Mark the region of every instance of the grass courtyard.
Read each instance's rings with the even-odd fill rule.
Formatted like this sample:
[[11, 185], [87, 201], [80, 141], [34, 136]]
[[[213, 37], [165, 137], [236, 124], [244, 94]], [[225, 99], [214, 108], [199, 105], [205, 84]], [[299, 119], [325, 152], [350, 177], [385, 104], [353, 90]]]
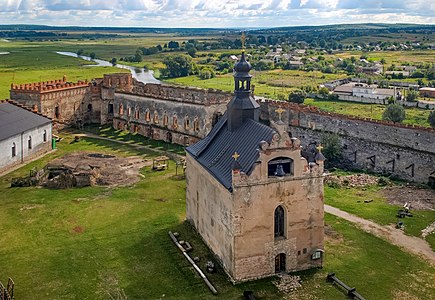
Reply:
[[[121, 156], [138, 155], [150, 160], [156, 153], [121, 144], [84, 137], [78, 143], [72, 143], [73, 135], [65, 134], [56, 151], [11, 173], [0, 178], [0, 271], [0, 281], [5, 282], [9, 276], [15, 280], [15, 299], [123, 299], [122, 294], [131, 299], [240, 299], [244, 290], [253, 290], [258, 299], [346, 299], [345, 295], [335, 287], [325, 282], [326, 273], [335, 271], [338, 277], [358, 290], [367, 299], [429, 299], [434, 294], [435, 270], [423, 261], [378, 238], [364, 232], [344, 220], [328, 215], [324, 216], [330, 232], [327, 236], [325, 248], [326, 252], [324, 268], [300, 273], [303, 287], [286, 295], [279, 293], [272, 283], [273, 278], [233, 286], [220, 269], [209, 277], [220, 293], [217, 297], [212, 295], [169, 238], [168, 230], [180, 232], [183, 239], [188, 241], [195, 247], [191, 256], [201, 256], [200, 268], [212, 257], [193, 230], [185, 222], [185, 180], [175, 177], [175, 166], [172, 161], [167, 171], [154, 172], [148, 167], [142, 168], [140, 181], [133, 186], [123, 187], [94, 187], [60, 190], [53, 190], [37, 187], [9, 188], [11, 178], [24, 175], [33, 167], [41, 167], [54, 158], [75, 151], [96, 152]], [[339, 196], [326, 190], [327, 203]]]

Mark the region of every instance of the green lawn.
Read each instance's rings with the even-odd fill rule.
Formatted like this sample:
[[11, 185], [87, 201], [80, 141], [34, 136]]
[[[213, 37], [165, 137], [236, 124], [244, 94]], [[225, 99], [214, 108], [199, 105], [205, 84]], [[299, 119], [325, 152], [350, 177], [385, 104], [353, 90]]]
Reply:
[[[11, 53], [7, 55], [0, 55], [0, 99], [9, 98], [9, 89], [12, 82], [20, 84], [25, 83], [60, 79], [66, 74], [69, 81], [86, 80], [90, 80], [94, 78], [101, 78], [105, 74], [117, 72], [127, 72], [129, 71], [113, 67], [87, 67], [85, 66], [93, 63], [77, 58], [62, 56], [55, 53], [55, 50], [37, 47], [29, 47], [32, 45], [28, 45], [21, 48], [16, 46], [12, 48], [5, 48]], [[4, 50], [0, 47], [0, 51]]]
[[[327, 74], [317, 71], [308, 72], [296, 70], [287, 70], [275, 69], [277, 70], [263, 71], [251, 71], [253, 77], [252, 81], [254, 87], [255, 95], [276, 99], [287, 99], [289, 93], [297, 89], [307, 86], [314, 88], [326, 81], [346, 77], [344, 74]], [[234, 91], [234, 79], [232, 74], [228, 74], [224, 75], [219, 75], [214, 78], [204, 80], [195, 75], [171, 79], [165, 79], [167, 82], [186, 86], [190, 86], [204, 88], [210, 88], [232, 92]]]
[[[326, 221], [340, 238], [326, 241], [326, 259], [324, 269], [301, 272], [304, 287], [286, 296], [279, 294], [269, 279], [233, 286], [221, 270], [208, 276], [220, 293], [213, 297], [167, 235], [169, 230], [180, 232], [183, 239], [190, 241], [194, 248], [191, 255], [201, 257], [200, 268], [212, 257], [193, 230], [183, 222], [185, 215], [185, 180], [174, 177], [175, 167], [172, 161], [169, 170], [161, 172], [153, 172], [147, 167], [141, 170], [142, 178], [135, 186], [114, 188], [102, 187], [93, 187], [62, 190], [52, 190], [34, 187], [26, 188], [10, 188], [10, 178], [26, 174], [33, 167], [41, 167], [49, 161], [66, 153], [79, 150], [115, 154], [120, 156], [139, 155], [150, 158], [155, 154], [120, 144], [83, 137], [78, 143], [72, 143], [73, 136], [68, 135], [58, 144], [59, 150], [18, 170], [0, 178], [0, 227], [2, 231], [0, 238], [0, 280], [5, 282], [10, 275], [16, 282], [16, 299], [110, 299], [109, 294], [114, 297], [122, 290], [129, 299], [241, 299], [243, 290], [253, 290], [258, 299], [344, 299], [345, 295], [335, 287], [325, 282], [326, 273], [335, 271], [340, 279], [353, 286], [368, 299], [392, 299], [405, 293], [424, 299], [434, 290], [435, 270], [422, 261], [340, 219], [326, 215]], [[331, 195], [327, 188], [327, 199]]]
[[[402, 208], [401, 206], [388, 204], [386, 197], [382, 193], [383, 187], [374, 185], [366, 187], [340, 188], [330, 187], [325, 185], [325, 203], [350, 213], [375, 222], [382, 225], [392, 224], [395, 225], [398, 219], [396, 216], [398, 209]], [[412, 210], [413, 217], [401, 219], [405, 224], [405, 234], [421, 237], [421, 230], [425, 228], [435, 220], [435, 211], [427, 210]], [[435, 252], [435, 241], [432, 233], [427, 240]], [[364, 200], [374, 200], [369, 203], [365, 203]]]
[[[313, 99], [309, 98], [305, 100], [304, 104], [318, 107], [320, 110], [328, 112], [361, 117], [366, 118], [370, 118], [378, 120], [382, 120], [382, 114], [386, 106], [382, 105], [370, 104], [365, 104], [352, 102], [338, 101], [334, 101], [318, 99]], [[428, 120], [430, 110], [419, 109], [415, 108], [405, 108], [406, 119], [402, 123], [412, 125], [417, 125], [425, 127], [430, 127]]]

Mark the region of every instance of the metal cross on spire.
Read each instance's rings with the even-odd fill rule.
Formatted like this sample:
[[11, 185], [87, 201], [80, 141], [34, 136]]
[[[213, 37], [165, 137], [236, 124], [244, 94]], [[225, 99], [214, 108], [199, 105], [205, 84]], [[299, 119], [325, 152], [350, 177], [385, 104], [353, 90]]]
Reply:
[[242, 45], [242, 50], [244, 53], [245, 49], [245, 43], [246, 39], [245, 34], [243, 31], [242, 33], [241, 41]]

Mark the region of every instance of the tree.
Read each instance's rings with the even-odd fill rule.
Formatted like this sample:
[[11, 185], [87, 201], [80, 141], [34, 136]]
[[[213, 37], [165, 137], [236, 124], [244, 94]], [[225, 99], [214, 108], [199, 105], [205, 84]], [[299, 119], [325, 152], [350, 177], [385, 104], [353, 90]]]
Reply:
[[175, 41], [170, 41], [168, 44], [168, 48], [173, 49], [178, 49], [179, 47], [179, 43]]
[[117, 59], [116, 58], [112, 58], [111, 61], [112, 65], [116, 65], [117, 63]]
[[192, 47], [188, 49], [187, 52], [191, 57], [196, 57], [196, 52], [197, 52], [196, 48]]
[[162, 75], [170, 78], [181, 77], [191, 75], [196, 73], [196, 66], [191, 57], [186, 55], [178, 55], [174, 56], [169, 56], [164, 59], [163, 62], [166, 66], [162, 71]]
[[306, 97], [306, 93], [304, 91], [300, 90], [296, 90], [296, 91], [291, 92], [288, 97], [288, 99], [290, 102], [297, 103], [301, 104], [304, 103], [305, 97]]
[[323, 98], [327, 97], [329, 95], [329, 91], [328, 88], [324, 87], [323, 87], [319, 89], [318, 94]]
[[202, 69], [199, 73], [199, 77], [202, 79], [210, 79], [215, 77], [215, 72], [212, 70], [208, 68], [204, 68], [206, 69]]
[[405, 118], [405, 110], [401, 105], [393, 103], [394, 104], [389, 104], [384, 111], [382, 115], [382, 119], [387, 121], [398, 122], [402, 122]]
[[79, 56], [83, 54], [84, 52], [84, 50], [83, 49], [79, 49], [77, 52], [78, 57]]
[[96, 54], [93, 52], [90, 53], [90, 58], [93, 59], [97, 58], [96, 57]]
[[411, 102], [416, 101], [416, 100], [419, 95], [419, 93], [417, 91], [410, 89], [407, 94], [406, 97], [406, 101], [407, 101]]
[[429, 114], [428, 120], [432, 128], [433, 126], [435, 129], [435, 110], [432, 110]]
[[335, 133], [324, 133], [321, 137], [322, 145], [323, 147], [322, 152], [326, 159], [325, 164], [325, 166], [329, 168], [329, 167], [333, 166], [341, 161], [343, 155], [342, 150], [342, 148], [339, 136]]

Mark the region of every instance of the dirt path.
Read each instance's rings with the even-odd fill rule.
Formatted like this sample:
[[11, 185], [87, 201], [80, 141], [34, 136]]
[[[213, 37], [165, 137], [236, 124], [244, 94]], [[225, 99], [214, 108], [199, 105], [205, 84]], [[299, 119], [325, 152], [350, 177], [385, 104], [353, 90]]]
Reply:
[[401, 230], [391, 226], [383, 226], [362, 218], [356, 216], [329, 205], [324, 205], [325, 212], [335, 215], [358, 225], [361, 229], [374, 235], [387, 240], [391, 243], [400, 247], [411, 253], [419, 255], [430, 263], [435, 266], [435, 253], [427, 242], [421, 238], [405, 235]]

